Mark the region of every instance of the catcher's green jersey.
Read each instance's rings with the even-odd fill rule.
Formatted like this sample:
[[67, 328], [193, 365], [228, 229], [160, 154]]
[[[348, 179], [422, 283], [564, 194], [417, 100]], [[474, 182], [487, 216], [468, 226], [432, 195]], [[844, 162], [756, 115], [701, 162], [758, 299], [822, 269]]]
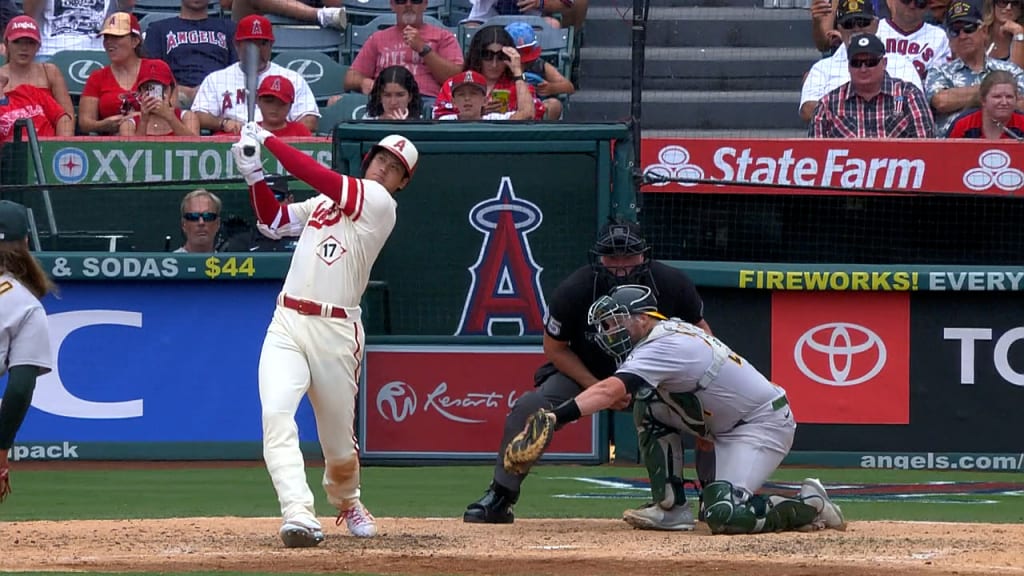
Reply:
[[46, 313], [38, 299], [17, 280], [8, 274], [0, 274], [0, 375], [4, 375], [11, 366], [37, 366], [40, 375], [51, 372], [53, 364]]
[[[684, 397], [693, 402], [685, 402], [683, 408], [687, 423], [693, 432], [700, 436], [713, 436], [730, 431], [742, 420], [750, 422], [766, 411], [771, 411], [773, 402], [784, 396], [784, 390], [771, 382], [754, 367], [719, 340], [694, 325], [675, 319], [660, 322], [645, 340], [641, 341], [618, 369], [616, 374], [627, 373], [640, 377], [668, 402], [680, 406], [679, 398]], [[697, 419], [703, 414], [703, 423]]]

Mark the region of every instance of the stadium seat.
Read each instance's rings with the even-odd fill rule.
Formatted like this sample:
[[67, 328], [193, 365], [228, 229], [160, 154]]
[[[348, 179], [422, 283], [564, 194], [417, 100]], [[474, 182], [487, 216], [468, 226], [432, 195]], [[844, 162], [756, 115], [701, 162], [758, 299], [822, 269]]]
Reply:
[[[144, 15], [152, 13], [169, 13], [178, 14], [181, 9], [181, 0], [136, 0], [134, 4], [133, 12], [141, 19]], [[208, 0], [208, 6], [207, 11], [209, 15], [218, 17], [222, 15], [219, 0]]]
[[421, 117], [425, 120], [429, 120], [433, 119], [433, 109], [436, 102], [436, 98], [427, 96], [421, 96], [423, 107]]
[[547, 61], [555, 66], [566, 78], [570, 77], [575, 45], [573, 28], [553, 28], [544, 17], [534, 16], [499, 15], [491, 18], [479, 26], [472, 26], [460, 25], [458, 37], [464, 53], [469, 46], [476, 31], [485, 26], [497, 25], [505, 26], [513, 22], [525, 22], [532, 27], [542, 50], [541, 56]]
[[[342, 0], [347, 13], [349, 25], [364, 25], [382, 15], [395, 15], [388, 0]], [[425, 16], [440, 20], [447, 20], [448, 10], [448, 0], [427, 0], [427, 8], [424, 12]]]
[[92, 72], [109, 64], [109, 59], [106, 51], [88, 50], [67, 50], [56, 52], [50, 60], [63, 74], [69, 92], [76, 107], [88, 78]]
[[320, 107], [321, 118], [318, 123], [316, 134], [331, 136], [335, 125], [345, 121], [365, 119], [368, 97], [360, 93], [345, 93], [341, 100], [329, 107]]
[[272, 50], [272, 59], [283, 52], [300, 50], [320, 52], [340, 63], [346, 50], [346, 36], [337, 30], [317, 27], [318, 26], [297, 26], [275, 25], [274, 30], [275, 39]]
[[[393, 12], [388, 14], [384, 14], [373, 19], [367, 23], [362, 25], [349, 25], [347, 30], [348, 38], [348, 53], [344, 63], [351, 64], [359, 50], [374, 32], [388, 28], [395, 25], [396, 21], [396, 16]], [[450, 30], [458, 39], [458, 29], [453, 29], [449, 28], [440, 20], [436, 18], [428, 16], [424, 16], [424, 23], [440, 27]]]
[[472, 9], [472, 2], [469, 0], [449, 0], [447, 20], [449, 27], [457, 27], [461, 22], [468, 17]]
[[[178, 16], [177, 12], [172, 13], [170, 12], [151, 12], [142, 17], [139, 22], [143, 37], [145, 37], [148, 28], [153, 22]], [[160, 55], [154, 55], [154, 57], [158, 57]]]
[[344, 78], [348, 68], [320, 52], [300, 50], [283, 52], [274, 57], [272, 62], [302, 75], [312, 90], [318, 105], [324, 105], [331, 95], [340, 94], [344, 91]]

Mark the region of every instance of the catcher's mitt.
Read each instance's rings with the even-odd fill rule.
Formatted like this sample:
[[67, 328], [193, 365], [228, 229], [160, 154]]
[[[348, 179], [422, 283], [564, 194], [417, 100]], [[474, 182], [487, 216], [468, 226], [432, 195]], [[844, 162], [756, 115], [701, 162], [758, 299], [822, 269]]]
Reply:
[[513, 474], [524, 474], [540, 458], [551, 441], [555, 429], [556, 421], [555, 415], [547, 410], [541, 409], [529, 416], [524, 429], [513, 438], [505, 449], [503, 465], [506, 471]]

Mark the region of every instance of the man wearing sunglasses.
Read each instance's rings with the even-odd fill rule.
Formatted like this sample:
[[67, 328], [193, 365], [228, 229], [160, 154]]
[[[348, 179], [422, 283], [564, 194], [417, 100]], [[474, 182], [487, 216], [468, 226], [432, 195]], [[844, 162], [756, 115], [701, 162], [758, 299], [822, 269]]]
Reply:
[[[878, 30], [879, 22], [869, 1], [855, 0], [840, 0], [836, 13], [836, 19], [842, 41], [841, 47], [830, 57], [816, 62], [806, 77], [803, 83], [799, 113], [802, 120], [809, 122], [818, 103], [824, 95], [848, 82], [850, 78], [847, 54], [847, 48], [852, 37], [857, 33], [874, 34]], [[912, 62], [908, 58], [898, 54], [887, 54], [885, 70], [891, 77], [912, 83], [919, 89], [923, 90], [922, 81]]]
[[220, 226], [221, 200], [214, 194], [204, 189], [197, 189], [187, 194], [183, 199], [181, 205], [181, 225], [185, 238], [185, 243], [174, 253], [206, 253], [215, 252], [215, 245]]
[[858, 34], [852, 38], [847, 49], [850, 81], [825, 95], [816, 107], [808, 135], [815, 138], [935, 138], [935, 127], [929, 106], [921, 90], [911, 83], [892, 78], [885, 71], [886, 52], [882, 41], [874, 34]]
[[[940, 134], [945, 134], [961, 112], [980, 106], [979, 86], [984, 77], [993, 70], [1001, 70], [1011, 73], [1017, 80], [1019, 94], [1024, 94], [1024, 70], [1011, 62], [991, 58], [986, 53], [989, 43], [988, 31], [983, 22], [982, 9], [978, 0], [954, 0], [947, 10], [945, 24], [955, 59], [932, 70], [925, 82], [925, 92], [934, 111]], [[1017, 107], [1024, 108], [1024, 99], [1018, 98]]]
[[463, 69], [463, 53], [456, 37], [447, 29], [425, 23], [423, 19], [427, 4], [427, 0], [390, 0], [390, 6], [396, 17], [396, 25], [371, 34], [356, 56], [344, 79], [344, 90], [358, 91], [368, 95], [372, 90], [375, 79], [385, 68], [395, 65], [405, 66], [413, 75], [422, 96], [436, 98], [443, 82]]

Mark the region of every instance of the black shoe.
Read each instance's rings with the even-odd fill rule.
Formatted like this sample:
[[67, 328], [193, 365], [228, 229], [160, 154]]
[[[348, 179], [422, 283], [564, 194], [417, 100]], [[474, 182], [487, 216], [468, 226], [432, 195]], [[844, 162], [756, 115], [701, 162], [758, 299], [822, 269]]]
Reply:
[[518, 499], [518, 492], [513, 492], [496, 483], [492, 483], [481, 499], [468, 506], [463, 517], [464, 522], [469, 523], [510, 524], [514, 522], [514, 516], [512, 507]]

